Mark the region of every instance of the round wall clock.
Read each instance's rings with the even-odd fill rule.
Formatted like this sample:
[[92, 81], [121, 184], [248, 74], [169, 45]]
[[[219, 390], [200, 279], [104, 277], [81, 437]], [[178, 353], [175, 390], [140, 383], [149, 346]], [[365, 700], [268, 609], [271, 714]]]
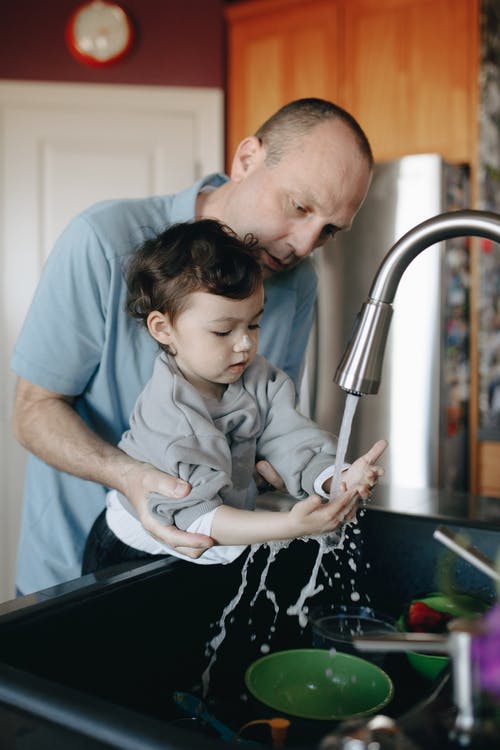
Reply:
[[101, 67], [113, 64], [125, 56], [131, 47], [133, 36], [133, 28], [129, 17], [122, 7], [115, 2], [104, 0], [92, 0], [78, 6], [69, 19], [65, 31], [66, 44], [73, 55], [80, 63], [95, 67]]

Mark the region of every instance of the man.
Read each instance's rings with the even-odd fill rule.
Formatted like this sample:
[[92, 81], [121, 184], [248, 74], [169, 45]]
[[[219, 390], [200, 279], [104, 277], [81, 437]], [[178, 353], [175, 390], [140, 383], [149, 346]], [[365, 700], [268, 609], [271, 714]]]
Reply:
[[[123, 454], [116, 446], [139, 392], [151, 375], [156, 350], [149, 336], [124, 313], [126, 290], [123, 271], [131, 255], [150, 233], [162, 231], [167, 225], [196, 218], [216, 218], [242, 236], [251, 233], [258, 237], [266, 280], [266, 306], [261, 325], [260, 352], [298, 382], [313, 315], [317, 279], [308, 256], [338, 231], [349, 228], [369, 188], [373, 163], [369, 142], [356, 121], [347, 112], [324, 100], [306, 99], [285, 106], [238, 146], [229, 176], [212, 175], [176, 195], [126, 201], [108, 201], [95, 205], [74, 219], [62, 234], [50, 256], [14, 352], [12, 366], [18, 377], [13, 420], [14, 434], [29, 452], [18, 562], [18, 589], [24, 594], [79, 576], [82, 551], [90, 526], [102, 510], [107, 488], [116, 488], [129, 499], [146, 530], [173, 547], [191, 548], [194, 558], [214, 542], [207, 537], [160, 525], [147, 512], [147, 496], [152, 492], [180, 498], [189, 492], [189, 486]], [[271, 467], [263, 463], [259, 469], [266, 479], [278, 481]]]

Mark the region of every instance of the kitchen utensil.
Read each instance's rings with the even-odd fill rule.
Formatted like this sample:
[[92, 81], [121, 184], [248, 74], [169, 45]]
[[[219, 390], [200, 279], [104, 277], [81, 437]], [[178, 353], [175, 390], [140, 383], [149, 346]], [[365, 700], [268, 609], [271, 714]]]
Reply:
[[180, 691], [176, 691], [173, 695], [174, 702], [180, 708], [190, 717], [195, 717], [203, 721], [214, 729], [224, 741], [230, 742], [235, 739], [235, 732], [230, 728], [217, 719], [211, 714], [203, 701], [190, 693]]

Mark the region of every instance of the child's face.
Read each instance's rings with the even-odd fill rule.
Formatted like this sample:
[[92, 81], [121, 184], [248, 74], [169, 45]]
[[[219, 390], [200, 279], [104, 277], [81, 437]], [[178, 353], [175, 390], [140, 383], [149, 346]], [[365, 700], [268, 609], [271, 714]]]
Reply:
[[224, 389], [220, 387], [237, 381], [253, 359], [257, 350], [259, 334], [259, 322], [263, 311], [264, 291], [261, 285], [254, 294], [243, 300], [232, 299], [203, 292], [192, 293], [189, 297], [188, 306], [178, 317], [173, 325], [168, 325], [168, 343], [176, 353], [176, 362], [185, 377], [204, 395], [219, 396]]

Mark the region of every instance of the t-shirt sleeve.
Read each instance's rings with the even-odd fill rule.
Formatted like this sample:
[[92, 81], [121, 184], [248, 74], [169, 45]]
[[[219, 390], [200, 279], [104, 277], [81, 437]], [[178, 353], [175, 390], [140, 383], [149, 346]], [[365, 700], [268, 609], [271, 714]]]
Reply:
[[11, 366], [18, 375], [46, 389], [66, 395], [76, 395], [82, 392], [98, 366], [102, 355], [105, 327], [105, 320], [111, 274], [109, 264], [93, 228], [80, 216], [70, 223], [58, 240], [44, 267], [42, 275], [14, 350]]

